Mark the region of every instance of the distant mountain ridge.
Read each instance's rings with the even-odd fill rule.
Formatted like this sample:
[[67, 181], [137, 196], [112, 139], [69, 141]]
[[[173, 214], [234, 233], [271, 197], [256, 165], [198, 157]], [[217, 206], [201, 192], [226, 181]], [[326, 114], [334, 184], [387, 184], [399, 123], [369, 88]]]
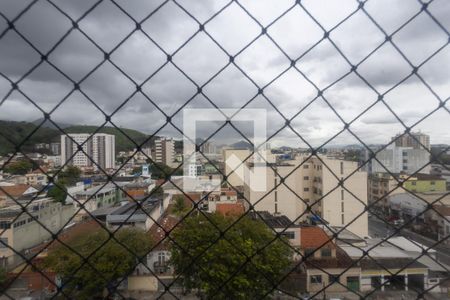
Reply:
[[231, 145], [230, 146], [235, 149], [253, 149], [253, 146], [249, 143], [246, 141], [241, 140], [241, 141], [235, 143]]
[[[0, 155], [3, 155], [15, 152], [16, 146], [20, 145], [20, 149], [25, 152], [29, 152], [33, 151], [34, 145], [40, 143], [45, 143], [60, 142], [60, 137], [63, 133], [52, 124], [47, 123], [38, 128], [43, 119], [32, 122], [0, 121]], [[116, 151], [126, 151], [134, 149], [135, 145], [131, 140], [135, 141], [138, 145], [144, 142], [150, 136], [137, 130], [122, 128], [118, 129], [114, 127], [105, 126], [97, 132], [100, 133], [112, 134], [116, 136]], [[57, 124], [67, 133], [92, 133], [97, 130], [98, 126], [80, 125]], [[152, 143], [158, 137], [154, 136], [146, 145]], [[37, 122], [38, 126], [34, 123]]]
[[[52, 123], [51, 121], [47, 120], [40, 126], [47, 128], [54, 129], [58, 129], [58, 127], [62, 129], [72, 126], [74, 125], [70, 124], [56, 122]], [[42, 118], [40, 119], [38, 119], [32, 122], [31, 123], [35, 125], [39, 125], [45, 120]], [[53, 123], [56, 123], [57, 126], [55, 126], [55, 124]]]

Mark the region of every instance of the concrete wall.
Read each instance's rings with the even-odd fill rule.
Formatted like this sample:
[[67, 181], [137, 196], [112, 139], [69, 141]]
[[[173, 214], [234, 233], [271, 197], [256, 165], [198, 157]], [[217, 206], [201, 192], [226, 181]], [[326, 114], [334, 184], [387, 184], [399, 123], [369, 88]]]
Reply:
[[128, 279], [128, 290], [131, 291], [157, 291], [158, 289], [158, 281], [155, 276], [145, 275], [143, 276], [129, 276]]
[[[329, 275], [326, 273], [339, 275], [339, 282], [342, 284], [336, 283], [332, 284], [325, 289], [326, 292], [348, 292], [347, 283], [347, 277], [356, 277], [360, 278], [361, 270], [360, 268], [352, 268], [345, 272], [345, 269], [326, 268], [327, 273], [321, 270], [317, 269], [308, 269], [306, 278], [307, 282], [306, 286], [309, 293], [312, 293], [320, 291], [331, 282], [329, 280]], [[312, 284], [310, 281], [310, 277], [313, 275], [322, 275], [322, 283], [318, 284]], [[344, 273], [341, 275], [340, 275], [343, 271]]]

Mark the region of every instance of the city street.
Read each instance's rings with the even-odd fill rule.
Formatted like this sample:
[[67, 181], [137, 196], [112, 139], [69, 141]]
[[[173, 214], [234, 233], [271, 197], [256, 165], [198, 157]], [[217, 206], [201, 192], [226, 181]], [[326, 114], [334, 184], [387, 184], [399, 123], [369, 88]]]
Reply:
[[[383, 238], [391, 234], [395, 231], [394, 227], [389, 225], [374, 216], [369, 219], [369, 233], [370, 237], [375, 238]], [[401, 229], [396, 235], [405, 237], [409, 239], [417, 242], [429, 247], [433, 246], [437, 242], [435, 241], [406, 229]], [[445, 245], [440, 244], [432, 248], [437, 251], [437, 257], [438, 261], [442, 262], [450, 266], [450, 247]]]

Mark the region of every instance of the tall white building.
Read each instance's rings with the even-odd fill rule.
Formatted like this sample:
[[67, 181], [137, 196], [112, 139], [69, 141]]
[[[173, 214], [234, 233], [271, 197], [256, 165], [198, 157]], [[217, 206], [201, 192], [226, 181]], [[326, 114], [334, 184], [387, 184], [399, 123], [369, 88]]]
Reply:
[[[97, 133], [92, 136], [89, 134], [70, 134], [61, 136], [61, 163], [64, 164], [67, 162], [67, 164], [79, 167], [92, 167], [96, 169], [100, 168], [104, 170], [111, 168], [115, 168], [115, 136], [113, 135]], [[84, 142], [82, 148], [84, 152], [78, 151], [78, 147], [77, 142], [80, 146]]]
[[155, 140], [155, 162], [164, 164], [171, 167], [174, 165], [175, 157], [175, 142], [173, 139], [163, 138], [158, 138], [160, 139]]

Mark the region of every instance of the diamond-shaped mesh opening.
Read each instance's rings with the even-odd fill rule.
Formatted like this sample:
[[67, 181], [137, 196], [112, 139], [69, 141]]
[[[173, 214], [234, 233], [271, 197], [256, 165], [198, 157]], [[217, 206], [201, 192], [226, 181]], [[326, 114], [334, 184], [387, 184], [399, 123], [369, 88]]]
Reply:
[[319, 1], [219, 1], [206, 3], [199, 1], [70, 1], [5, 1], [0, 4], [0, 241], [0, 291], [2, 298], [79, 299], [163, 299], [206, 298], [216, 299], [419, 298], [445, 299], [449, 274], [450, 160], [448, 65], [450, 36], [447, 16], [450, 8], [446, 1], [341, 1], [334, 3]]

